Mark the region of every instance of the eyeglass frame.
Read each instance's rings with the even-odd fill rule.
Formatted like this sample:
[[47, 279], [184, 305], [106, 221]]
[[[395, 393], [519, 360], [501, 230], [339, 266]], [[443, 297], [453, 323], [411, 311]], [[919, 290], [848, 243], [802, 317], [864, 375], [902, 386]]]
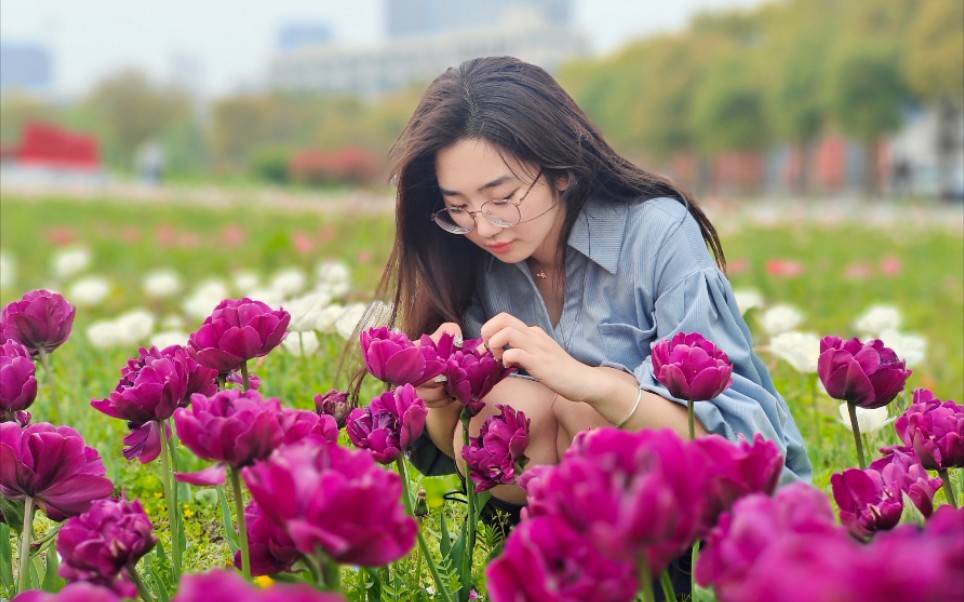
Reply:
[[481, 205], [479, 210], [475, 211], [470, 211], [463, 209], [465, 213], [471, 216], [473, 220], [473, 227], [469, 229], [459, 227], [465, 231], [455, 232], [447, 228], [439, 222], [437, 216], [442, 213], [448, 213], [451, 207], [444, 207], [434, 212], [430, 216], [430, 220], [440, 227], [444, 231], [456, 235], [465, 235], [477, 230], [478, 227], [477, 214], [482, 214], [483, 218], [492, 225], [501, 228], [511, 228], [527, 220], [522, 219], [520, 206], [526, 199], [536, 184], [543, 174], [543, 170], [541, 168], [520, 199], [513, 205], [517, 210], [519, 214], [519, 220], [509, 226], [504, 223], [496, 223], [484, 213], [484, 207], [488, 204], [499, 201], [487, 201]]

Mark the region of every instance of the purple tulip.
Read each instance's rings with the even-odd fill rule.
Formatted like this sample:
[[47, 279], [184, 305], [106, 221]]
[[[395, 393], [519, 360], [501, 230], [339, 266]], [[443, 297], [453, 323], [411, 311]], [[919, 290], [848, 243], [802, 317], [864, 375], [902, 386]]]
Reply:
[[657, 575], [693, 543], [701, 527], [700, 517], [703, 513], [703, 493], [706, 476], [703, 457], [696, 448], [669, 430], [629, 432], [611, 428], [599, 428], [578, 434], [559, 465], [539, 471], [525, 482], [529, 504], [523, 512], [528, 517], [552, 515], [562, 518], [576, 531], [592, 541], [611, 558], [630, 561], [646, 555], [652, 574]]
[[316, 411], [320, 414], [327, 414], [334, 418], [339, 429], [343, 428], [346, 424], [348, 416], [352, 409], [347, 392], [332, 390], [324, 394], [320, 394], [315, 397]]
[[190, 407], [177, 409], [173, 415], [178, 434], [185, 446], [202, 459], [217, 462], [221, 465], [199, 473], [187, 474], [179, 473], [175, 476], [181, 481], [202, 485], [220, 484], [224, 482], [224, 464], [239, 468], [267, 457], [283, 440], [284, 434], [278, 415], [281, 411], [280, 401], [275, 398], [265, 399], [256, 391], [225, 390], [210, 397], [193, 395]]
[[693, 444], [702, 454], [709, 471], [705, 490], [706, 502], [703, 527], [704, 533], [713, 527], [722, 513], [729, 510], [737, 499], [752, 493], [772, 494], [777, 486], [785, 462], [774, 441], [766, 440], [757, 432], [752, 445], [741, 436], [739, 444], [735, 444], [718, 435], [710, 435], [694, 440]]
[[852, 543], [849, 535], [835, 524], [833, 512], [828, 497], [820, 490], [802, 483], [794, 483], [783, 488], [772, 498], [764, 494], [752, 494], [738, 500], [730, 512], [724, 513], [707, 539], [695, 568], [697, 583], [704, 587], [712, 585], [721, 600], [736, 600], [747, 577], [762, 559], [766, 558], [777, 544], [815, 546], [833, 546]]
[[36, 376], [36, 367], [27, 348], [16, 340], [8, 339], [0, 348], [0, 422], [10, 421], [14, 419], [16, 413], [27, 409], [36, 399], [38, 387]]
[[60, 294], [41, 289], [31, 291], [25, 294], [21, 301], [13, 302], [4, 307], [0, 316], [0, 340], [12, 339], [19, 342], [29, 349], [32, 355], [37, 355], [42, 351], [50, 353], [63, 344], [70, 336], [76, 311]]
[[887, 405], [902, 391], [912, 371], [905, 369], [905, 364], [892, 349], [885, 347], [883, 342], [877, 339], [862, 343], [856, 338], [845, 341], [835, 335], [822, 338], [818, 363], [818, 374], [826, 390], [830, 396], [867, 409], [874, 409]]
[[850, 468], [831, 476], [831, 484], [834, 498], [839, 506], [841, 523], [849, 529], [855, 536], [867, 538], [874, 532], [893, 528], [898, 522], [903, 510], [902, 493], [897, 483], [885, 483], [879, 471], [872, 469], [863, 470]]
[[128, 569], [152, 549], [158, 540], [152, 533], [153, 526], [138, 499], [130, 503], [125, 499], [108, 499], [95, 500], [89, 510], [66, 521], [57, 535], [57, 550], [63, 559], [58, 574], [69, 582], [84, 581], [111, 588], [120, 596], [137, 597], [137, 590], [130, 578]]
[[684, 333], [680, 332], [671, 339], [658, 341], [652, 348], [652, 363], [655, 378], [666, 387], [672, 396], [678, 399], [694, 401], [703, 401], [715, 398], [731, 385], [733, 367], [726, 353], [698, 333]]
[[277, 416], [283, 435], [282, 444], [290, 444], [310, 436], [317, 436], [329, 443], [338, 443], [339, 431], [335, 419], [328, 415], [320, 415], [309, 410], [283, 409]]
[[197, 360], [202, 364], [224, 375], [238, 368], [249, 359], [266, 355], [284, 340], [291, 315], [285, 310], [273, 310], [264, 303], [246, 298], [238, 300], [224, 300], [217, 305], [198, 331], [190, 335], [189, 345], [197, 351]]
[[417, 394], [415, 388], [410, 384], [406, 384], [373, 399], [369, 406], [353, 410], [347, 420], [346, 431], [356, 447], [369, 450], [378, 463], [387, 464], [395, 461], [401, 453], [409, 451], [424, 431], [426, 417], [428, 412], [424, 402]]
[[468, 446], [463, 447], [461, 453], [469, 470], [469, 475], [476, 483], [475, 492], [482, 492], [501, 484], [512, 484], [521, 472], [527, 460], [525, 452], [528, 445], [530, 420], [522, 413], [509, 406], [501, 404], [497, 406], [501, 413], [489, 417], [483, 424], [478, 437], [470, 437]]
[[121, 602], [121, 598], [111, 589], [84, 582], [67, 584], [63, 589], [56, 593], [52, 593], [40, 590], [27, 590], [14, 597], [12, 602]]
[[220, 569], [201, 574], [187, 574], [183, 577], [177, 594], [170, 602], [347, 602], [345, 597], [338, 593], [322, 592], [305, 583], [290, 584], [284, 583], [273, 584], [263, 589], [249, 583], [235, 571]]
[[544, 516], [524, 521], [514, 528], [506, 542], [503, 554], [490, 563], [486, 571], [490, 596], [493, 602], [540, 602], [550, 600], [580, 600], [604, 602], [626, 602], [634, 599], [637, 587], [634, 563], [629, 561], [616, 561], [604, 556], [590, 540], [577, 533], [563, 520], [554, 516]]
[[941, 478], [931, 478], [926, 469], [922, 466], [918, 457], [913, 448], [900, 446], [891, 446], [880, 449], [885, 455], [871, 463], [869, 468], [880, 472], [885, 485], [894, 484], [911, 499], [914, 504], [924, 517], [929, 517], [933, 511], [933, 498], [937, 490], [942, 486]]
[[384, 327], [377, 327], [361, 332], [360, 339], [363, 358], [368, 371], [378, 379], [390, 384], [400, 385], [405, 384], [420, 384], [442, 373], [445, 367], [445, 362], [439, 360], [437, 347], [421, 344], [417, 346], [403, 333]]
[[0, 423], [0, 493], [12, 500], [22, 500], [30, 496], [52, 521], [60, 521], [88, 510], [93, 501], [110, 495], [114, 484], [105, 476], [106, 470], [97, 450], [86, 445], [78, 432], [71, 427], [40, 423], [24, 427], [12, 422]]
[[378, 466], [370, 454], [310, 439], [281, 447], [268, 458], [242, 470], [242, 475], [254, 501], [268, 520], [285, 531], [302, 554], [310, 555], [320, 548], [330, 558], [340, 563], [367, 566], [385, 565], [406, 555], [414, 546], [418, 528], [414, 519], [406, 514], [401, 502], [402, 486], [399, 475]]
[[[290, 570], [295, 562], [301, 558], [291, 539], [284, 530], [265, 518], [257, 504], [251, 501], [244, 511], [248, 536], [251, 570], [252, 576], [271, 575]], [[241, 549], [234, 554], [234, 566], [241, 571], [242, 566]]]
[[[244, 386], [244, 381], [243, 376], [240, 370], [232, 370], [226, 377], [226, 382], [242, 387]], [[248, 373], [248, 389], [253, 390], [259, 390], [262, 383], [262, 379], [256, 375]]]
[[916, 389], [913, 395], [913, 403], [895, 423], [895, 430], [904, 443], [914, 449], [924, 467], [931, 470], [944, 470], [954, 467], [964, 467], [964, 408], [951, 400], [942, 402], [926, 389]]
[[478, 414], [485, 405], [483, 399], [496, 384], [513, 372], [515, 368], [506, 368], [489, 350], [481, 354], [476, 350], [481, 340], [466, 341], [461, 349], [454, 351], [447, 360], [445, 372], [447, 379], [445, 386], [446, 393], [460, 401], [471, 416]]

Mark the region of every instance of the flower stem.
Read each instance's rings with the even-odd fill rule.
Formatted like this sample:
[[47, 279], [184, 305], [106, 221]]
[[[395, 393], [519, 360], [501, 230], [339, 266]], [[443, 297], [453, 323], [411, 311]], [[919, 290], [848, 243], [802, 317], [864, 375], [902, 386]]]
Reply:
[[667, 602], [675, 602], [677, 599], [675, 591], [669, 573], [669, 569], [662, 571], [660, 577], [660, 581], [664, 597]]
[[28, 574], [29, 556], [32, 532], [32, 526], [34, 511], [34, 500], [32, 496], [25, 496], [25, 503], [23, 529], [21, 536], [21, 546], [19, 562], [19, 574], [18, 591], [22, 592], [26, 590], [28, 585]]
[[865, 469], [866, 465], [862, 441], [858, 424], [856, 412], [856, 405], [849, 402], [847, 404], [854, 438], [857, 451], [859, 467]]
[[691, 552], [691, 564], [690, 568], [691, 582], [691, 592], [695, 595], [697, 588], [695, 573], [699, 554], [700, 544], [701, 543], [698, 538], [693, 544]]
[[127, 567], [131, 578], [137, 588], [139, 596], [145, 602], [155, 602], [155, 598], [152, 596], [150, 591], [143, 579], [132, 564]]
[[248, 375], [247, 360], [241, 362], [240, 370], [242, 377], [242, 388], [243, 392], [248, 391], [250, 387], [249, 374]]
[[165, 496], [167, 500], [169, 521], [172, 537], [172, 553], [175, 582], [179, 582], [181, 574], [181, 553], [179, 541], [177, 494], [171, 462], [171, 452], [169, 447], [166, 425], [165, 421], [160, 421], [159, 427], [161, 440], [162, 483]]
[[945, 494], [949, 502], [955, 509], [959, 509], [959, 506], [954, 494], [952, 483], [947, 469], [938, 469], [938, 473], [942, 481]]
[[[438, 591], [446, 602], [452, 602], [448, 589], [447, 584], [442, 580], [421, 530], [421, 524], [417, 532], [418, 545], [422, 555], [419, 556], [419, 561], [424, 557], [434, 580]], [[403, 489], [403, 498], [407, 513], [411, 516], [414, 515], [409, 489], [409, 484], [404, 459], [401, 455], [396, 459], [396, 463], [401, 480]], [[416, 572], [417, 580], [420, 573], [420, 565], [418, 565]]]
[[39, 350], [39, 356], [46, 375], [47, 382], [50, 392], [52, 402], [53, 416], [51, 422], [56, 423], [62, 421], [62, 414], [58, 395], [54, 380], [54, 376], [50, 362], [48, 353], [41, 347]]
[[250, 580], [251, 576], [249, 544], [248, 539], [240, 479], [239, 471], [236, 467], [230, 466], [229, 472], [234, 500], [236, 518], [236, 522], [240, 536], [242, 567], [242, 574], [246, 580]]
[[[473, 555], [476, 536], [475, 532], [476, 496], [475, 490], [467, 473], [465, 477], [467, 503], [466, 544], [464, 551], [462, 574], [463, 579], [462, 584], [467, 589], [471, 588]], [[467, 409], [463, 409], [461, 417], [463, 428], [463, 447], [469, 447], [469, 428], [471, 417]]]
[[688, 420], [688, 426], [689, 438], [691, 441], [695, 439], [695, 419], [694, 404], [693, 400], [687, 400]]
[[645, 554], [641, 553], [639, 559], [637, 568], [641, 598], [643, 602], [655, 602], [652, 574]]

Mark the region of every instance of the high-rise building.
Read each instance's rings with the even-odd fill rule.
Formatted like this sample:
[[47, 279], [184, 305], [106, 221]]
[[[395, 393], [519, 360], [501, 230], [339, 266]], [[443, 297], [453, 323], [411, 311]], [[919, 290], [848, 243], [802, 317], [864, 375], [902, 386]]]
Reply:
[[276, 40], [276, 48], [281, 51], [289, 51], [308, 46], [333, 42], [334, 37], [331, 27], [326, 23], [314, 23], [294, 22], [284, 24], [279, 31]]
[[41, 44], [0, 41], [0, 93], [6, 93], [15, 91], [41, 94], [50, 92], [53, 84], [53, 63], [50, 51]]
[[456, 31], [489, 27], [502, 24], [508, 13], [522, 9], [538, 13], [546, 23], [561, 26], [572, 26], [572, 0], [385, 0], [386, 16], [386, 33], [389, 38], [436, 35]]

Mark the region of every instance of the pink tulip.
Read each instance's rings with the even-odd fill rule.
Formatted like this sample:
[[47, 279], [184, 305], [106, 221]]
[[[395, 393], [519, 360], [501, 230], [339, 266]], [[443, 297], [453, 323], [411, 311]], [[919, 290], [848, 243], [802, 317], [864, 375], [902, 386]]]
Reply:
[[475, 492], [482, 492], [501, 484], [512, 484], [521, 472], [527, 460], [525, 453], [529, 440], [529, 426], [530, 422], [522, 412], [518, 412], [510, 406], [499, 404], [500, 414], [489, 417], [483, 424], [478, 437], [470, 437], [468, 446], [463, 447], [461, 453], [469, 470], [469, 476], [476, 483]]
[[198, 331], [190, 335], [189, 345], [197, 351], [197, 359], [201, 364], [214, 369], [224, 375], [238, 368], [248, 360], [265, 355], [280, 344], [287, 333], [287, 327], [290, 321], [290, 314], [283, 310], [273, 310], [266, 304], [246, 298], [238, 300], [224, 300], [217, 305]]
[[951, 400], [942, 402], [926, 389], [916, 389], [913, 395], [913, 403], [895, 423], [895, 430], [904, 443], [913, 448], [925, 469], [932, 470], [944, 470], [954, 467], [964, 467], [964, 407]]
[[14, 420], [17, 413], [26, 410], [34, 401], [37, 395], [38, 384], [36, 377], [36, 367], [27, 348], [16, 340], [8, 339], [0, 348], [0, 422]]
[[369, 328], [361, 333], [360, 339], [363, 358], [368, 371], [374, 376], [384, 382], [397, 385], [408, 384], [418, 385], [440, 374], [446, 365], [439, 358], [435, 347], [427, 345], [416, 345], [403, 333], [385, 327]]
[[277, 583], [264, 588], [248, 583], [241, 575], [234, 571], [216, 569], [204, 574], [187, 574], [182, 578], [178, 592], [171, 602], [347, 602], [343, 595], [337, 593], [321, 592], [306, 583], [291, 584], [287, 583]]
[[856, 338], [845, 341], [838, 337], [830, 336], [822, 338], [818, 363], [818, 374], [829, 396], [868, 409], [878, 408], [889, 404], [902, 390], [912, 371], [905, 368], [905, 362], [899, 358], [893, 350], [884, 346], [883, 342], [877, 339], [862, 343]]
[[659, 382], [666, 386], [671, 395], [677, 399], [693, 401], [703, 401], [715, 398], [731, 385], [733, 367], [725, 353], [698, 333], [684, 333], [680, 332], [671, 339], [661, 340], [654, 345], [652, 351], [652, 360], [654, 375]]
[[32, 355], [37, 355], [42, 351], [50, 353], [63, 344], [70, 337], [76, 311], [61, 294], [40, 289], [27, 292], [21, 301], [12, 302], [3, 308], [0, 318], [0, 340], [12, 339], [19, 342], [29, 349]]

